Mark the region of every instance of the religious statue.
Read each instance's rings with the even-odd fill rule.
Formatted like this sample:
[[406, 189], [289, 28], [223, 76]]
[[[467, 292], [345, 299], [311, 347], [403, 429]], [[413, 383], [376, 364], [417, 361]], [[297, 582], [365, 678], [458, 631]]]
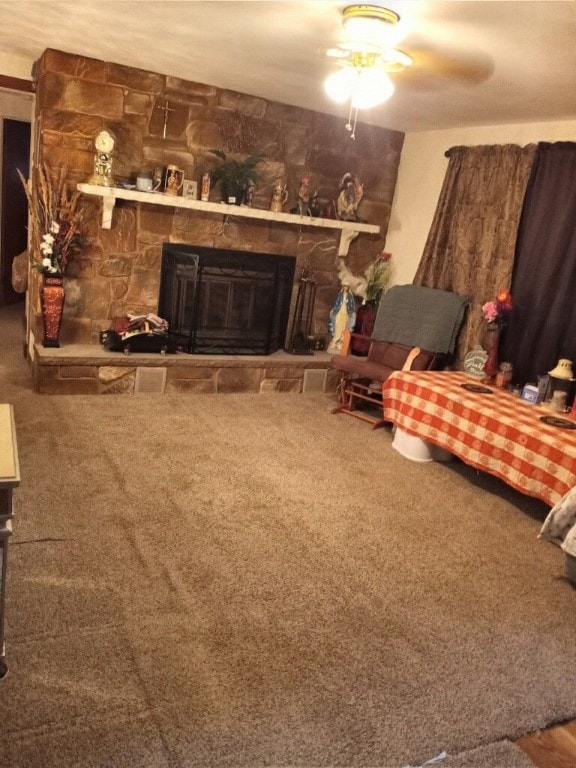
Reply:
[[334, 305], [330, 313], [328, 327], [332, 337], [327, 352], [331, 354], [339, 354], [342, 348], [345, 330], [353, 331], [356, 321], [356, 304], [354, 296], [348, 284], [344, 283], [336, 298]]
[[363, 184], [357, 175], [347, 172], [342, 178], [338, 186], [339, 192], [337, 200], [337, 208], [338, 218], [342, 220], [357, 221], [357, 209], [363, 197]]

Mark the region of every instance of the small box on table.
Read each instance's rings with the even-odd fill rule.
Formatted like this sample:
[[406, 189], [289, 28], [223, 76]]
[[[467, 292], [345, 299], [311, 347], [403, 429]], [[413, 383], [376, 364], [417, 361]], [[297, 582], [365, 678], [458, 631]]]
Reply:
[[521, 399], [529, 403], [534, 404], [538, 403], [538, 396], [539, 394], [537, 385], [526, 384], [523, 388], [521, 394]]

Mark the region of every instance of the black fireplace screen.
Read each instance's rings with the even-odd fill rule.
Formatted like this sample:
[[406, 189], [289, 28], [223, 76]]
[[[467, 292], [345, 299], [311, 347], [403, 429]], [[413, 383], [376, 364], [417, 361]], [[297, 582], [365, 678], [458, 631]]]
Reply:
[[292, 257], [177, 244], [164, 244], [158, 314], [168, 321], [170, 333], [178, 346], [190, 353], [268, 355], [284, 346], [293, 284], [296, 258]]

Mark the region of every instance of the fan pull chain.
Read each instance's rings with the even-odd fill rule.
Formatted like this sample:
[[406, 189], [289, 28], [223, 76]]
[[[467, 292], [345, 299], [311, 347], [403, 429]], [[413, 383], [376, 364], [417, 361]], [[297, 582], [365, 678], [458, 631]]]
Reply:
[[[353, 107], [353, 102], [351, 99], [349, 112], [348, 121], [345, 127], [347, 130], [351, 132], [351, 139], [355, 139], [355, 132], [357, 123], [358, 113], [358, 108]], [[354, 109], [354, 120], [352, 124], [352, 113]]]

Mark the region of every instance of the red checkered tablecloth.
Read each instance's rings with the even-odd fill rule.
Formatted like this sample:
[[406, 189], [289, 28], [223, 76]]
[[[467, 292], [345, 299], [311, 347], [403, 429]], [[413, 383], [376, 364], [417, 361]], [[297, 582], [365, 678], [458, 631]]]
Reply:
[[552, 506], [569, 490], [576, 485], [576, 430], [564, 429], [544, 423], [539, 417], [553, 415], [549, 409], [527, 403], [510, 394], [491, 387], [492, 394], [481, 394], [463, 389], [462, 384], [479, 384], [478, 380], [459, 372], [395, 372], [383, 383], [383, 403], [385, 419], [406, 432], [433, 443], [459, 457], [466, 463], [496, 476], [523, 493], [539, 498]]

